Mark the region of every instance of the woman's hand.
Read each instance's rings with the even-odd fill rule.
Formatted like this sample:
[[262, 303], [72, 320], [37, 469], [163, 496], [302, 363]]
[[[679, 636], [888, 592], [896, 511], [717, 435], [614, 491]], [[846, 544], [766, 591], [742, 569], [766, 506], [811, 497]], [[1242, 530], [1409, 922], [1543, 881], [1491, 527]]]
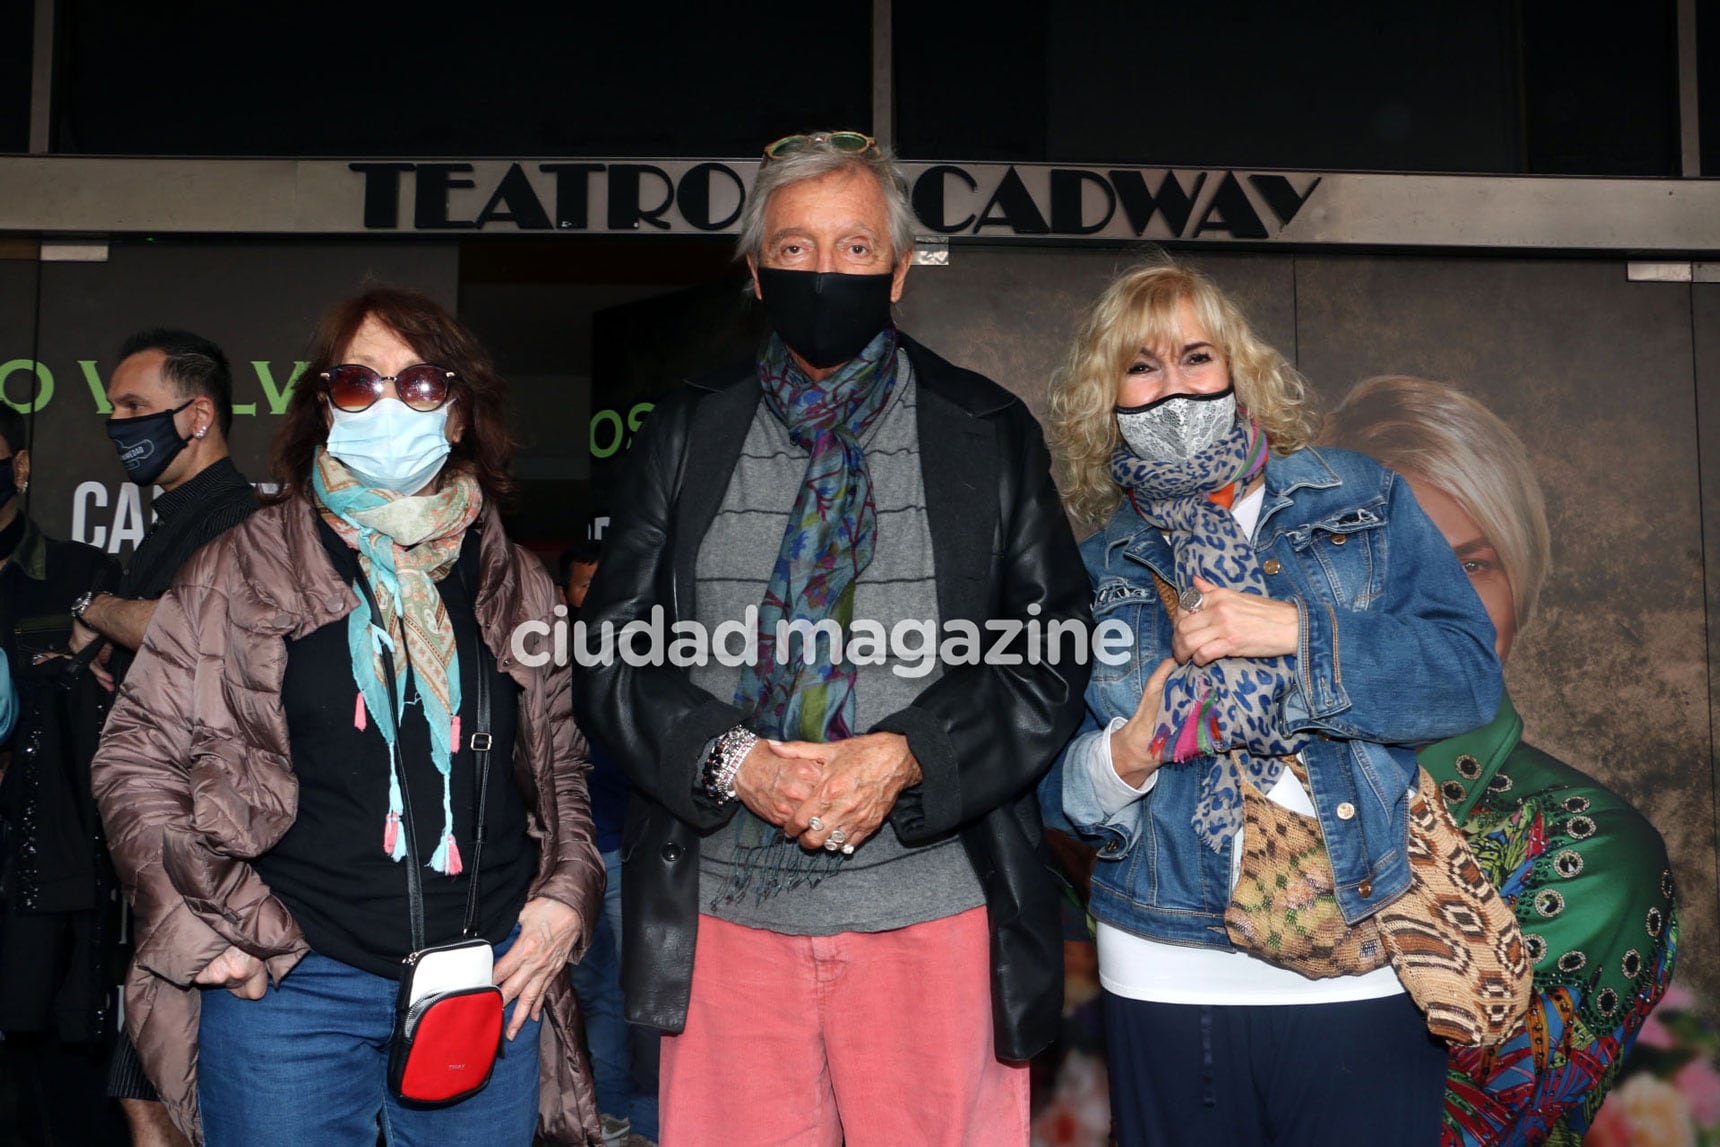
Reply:
[[1299, 646], [1299, 616], [1295, 605], [1261, 596], [1224, 589], [1197, 575], [1193, 585], [1205, 598], [1199, 611], [1180, 613], [1174, 625], [1172, 651], [1177, 662], [1204, 666], [1224, 657], [1266, 657], [1295, 655]]
[[502, 988], [503, 1005], [519, 999], [506, 1033], [511, 1041], [527, 1021], [540, 1019], [543, 1000], [548, 987], [555, 977], [566, 975], [569, 956], [582, 928], [580, 914], [570, 906], [550, 897], [536, 897], [522, 907], [519, 917], [519, 935], [494, 968], [493, 981]]
[[267, 970], [262, 961], [234, 946], [230, 946], [194, 977], [193, 984], [211, 987], [225, 987], [238, 998], [254, 1000], [263, 998], [267, 985]]
[[1157, 722], [1166, 682], [1177, 666], [1175, 658], [1165, 658], [1149, 677], [1135, 712], [1111, 737], [1110, 748], [1113, 769], [1126, 784], [1137, 789], [1157, 770], [1162, 762], [1151, 756], [1149, 749]]

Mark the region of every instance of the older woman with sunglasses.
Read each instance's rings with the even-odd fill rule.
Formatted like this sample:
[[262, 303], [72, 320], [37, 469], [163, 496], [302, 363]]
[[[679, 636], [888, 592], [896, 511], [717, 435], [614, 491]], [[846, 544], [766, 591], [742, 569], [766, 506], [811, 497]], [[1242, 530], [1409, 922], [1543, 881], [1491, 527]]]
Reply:
[[[274, 446], [278, 500], [197, 554], [164, 598], [113, 713], [93, 774], [115, 859], [136, 908], [138, 947], [127, 985], [127, 1021], [145, 1065], [179, 1127], [208, 1144], [297, 1143], [374, 1145], [379, 1127], [389, 1143], [594, 1143], [599, 1126], [566, 969], [582, 948], [604, 884], [583, 780], [588, 752], [572, 718], [566, 669], [526, 669], [513, 655], [509, 636], [526, 621], [552, 621], [556, 592], [541, 563], [505, 537], [495, 502], [511, 488], [504, 384], [473, 337], [429, 297], [379, 288], [336, 306], [324, 320]], [[504, 1009], [502, 1049], [482, 1090], [454, 1104], [427, 1108], [401, 1099], [388, 1080], [396, 997], [408, 953], [468, 937], [488, 941]]]

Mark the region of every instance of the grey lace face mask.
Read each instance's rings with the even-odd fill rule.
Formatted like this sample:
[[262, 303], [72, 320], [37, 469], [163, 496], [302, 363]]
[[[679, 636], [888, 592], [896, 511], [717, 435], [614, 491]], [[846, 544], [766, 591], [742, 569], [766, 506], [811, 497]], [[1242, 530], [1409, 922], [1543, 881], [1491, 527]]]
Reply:
[[1214, 443], [1234, 424], [1237, 411], [1234, 386], [1209, 394], [1172, 394], [1141, 406], [1115, 408], [1121, 434], [1130, 451], [1143, 460], [1159, 462], [1179, 462], [1187, 460]]

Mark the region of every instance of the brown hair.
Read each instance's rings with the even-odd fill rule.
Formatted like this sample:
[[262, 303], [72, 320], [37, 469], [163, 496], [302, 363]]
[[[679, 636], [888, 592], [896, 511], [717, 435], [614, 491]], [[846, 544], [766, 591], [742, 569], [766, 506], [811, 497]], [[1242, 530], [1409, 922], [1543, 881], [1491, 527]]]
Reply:
[[338, 363], [367, 317], [373, 316], [413, 348], [423, 361], [455, 372], [450, 401], [458, 404], [465, 420], [461, 440], [451, 446], [449, 465], [460, 465], [477, 479], [488, 501], [503, 503], [516, 487], [510, 471], [515, 444], [507, 422], [507, 385], [474, 335], [438, 302], [419, 291], [380, 285], [335, 305], [323, 316], [312, 338], [307, 369], [300, 375], [271, 448], [271, 471], [280, 488], [276, 498], [281, 501], [307, 489], [316, 453], [329, 436], [321, 374]]

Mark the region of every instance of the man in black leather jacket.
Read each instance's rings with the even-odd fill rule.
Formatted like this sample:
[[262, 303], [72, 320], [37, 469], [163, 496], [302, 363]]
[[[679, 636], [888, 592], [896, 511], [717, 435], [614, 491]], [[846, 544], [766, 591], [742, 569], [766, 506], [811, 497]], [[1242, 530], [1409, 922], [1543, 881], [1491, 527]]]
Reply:
[[[886, 660], [815, 679], [699, 666], [586, 662], [574, 635], [579, 721], [620, 760], [636, 786], [623, 843], [625, 987], [631, 1021], [663, 1030], [663, 1135], [677, 1143], [760, 1142], [814, 1122], [826, 1142], [1027, 1143], [1026, 1061], [1055, 1037], [1063, 974], [1057, 899], [1033, 789], [1079, 721], [1089, 666], [1066, 649], [1057, 664], [1016, 634], [1013, 665], [943, 645], [935, 671], [913, 672], [899, 649]], [[850, 633], [932, 615], [946, 634], [965, 621], [991, 646], [1006, 622], [1066, 626], [1086, 637], [1088, 585], [1051, 477], [1039, 427], [1020, 400], [983, 377], [950, 364], [889, 325], [912, 252], [912, 220], [895, 165], [864, 135], [793, 136], [769, 148], [743, 222], [741, 246], [775, 332], [755, 362], [694, 381], [659, 404], [633, 448], [598, 573], [581, 614], [590, 634], [653, 616], [709, 627], [760, 605], [761, 663], [771, 664], [771, 619], [833, 620]], [[860, 983], [862, 970], [883, 966], [877, 943], [908, 944], [933, 926], [976, 929], [972, 948], [941, 932], [908, 949], [908, 981]], [[859, 571], [846, 581], [797, 583], [798, 559], [815, 550]], [[956, 1094], [924, 1074], [961, 1057], [973, 1091]], [[975, 989], [976, 1016], [948, 1012], [942, 975]], [[805, 406], [836, 407], [835, 426], [804, 434]], [[856, 470], [862, 478], [848, 518], [828, 527]], [[942, 1052], [916, 1059], [898, 1051], [931, 1043]], [[806, 960], [781, 955], [810, 937]], [[839, 950], [840, 977], [819, 961]], [[821, 612], [820, 586], [841, 602]], [[738, 995], [743, 979], [765, 995]]]

